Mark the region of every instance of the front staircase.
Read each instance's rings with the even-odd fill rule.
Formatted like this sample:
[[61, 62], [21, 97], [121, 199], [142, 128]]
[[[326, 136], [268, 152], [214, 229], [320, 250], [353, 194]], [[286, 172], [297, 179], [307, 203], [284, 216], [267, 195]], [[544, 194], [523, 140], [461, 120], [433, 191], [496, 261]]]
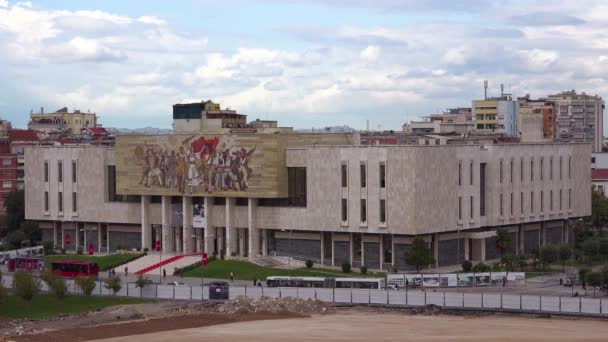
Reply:
[[201, 254], [172, 255], [166, 254], [160, 255], [156, 253], [151, 253], [142, 257], [132, 261], [125, 265], [116, 268], [114, 272], [124, 274], [125, 267], [127, 267], [130, 274], [149, 274], [153, 272], [161, 272], [160, 268], [164, 269], [167, 275], [173, 275], [174, 269], [177, 268], [181, 268], [201, 261]]

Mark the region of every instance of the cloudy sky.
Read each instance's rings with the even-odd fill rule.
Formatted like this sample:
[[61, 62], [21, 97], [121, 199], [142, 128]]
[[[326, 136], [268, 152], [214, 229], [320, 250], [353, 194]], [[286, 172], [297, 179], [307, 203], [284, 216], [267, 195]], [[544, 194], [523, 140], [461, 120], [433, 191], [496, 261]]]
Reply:
[[210, 99], [255, 118], [278, 119], [282, 125], [301, 128], [343, 124], [363, 129], [369, 119], [371, 128], [397, 129], [407, 120], [452, 106], [469, 106], [472, 99], [483, 96], [483, 79], [489, 80], [491, 94], [497, 94], [501, 83], [516, 96], [530, 93], [534, 98], [571, 88], [608, 97], [608, 1], [458, 0], [339, 0], [181, 1], [67, 1], [51, 0], [24, 2], [0, 0], [0, 117], [11, 120], [17, 126], [25, 126], [31, 109], [55, 110], [64, 106], [97, 112], [105, 126], [132, 127], [171, 127], [171, 104]]

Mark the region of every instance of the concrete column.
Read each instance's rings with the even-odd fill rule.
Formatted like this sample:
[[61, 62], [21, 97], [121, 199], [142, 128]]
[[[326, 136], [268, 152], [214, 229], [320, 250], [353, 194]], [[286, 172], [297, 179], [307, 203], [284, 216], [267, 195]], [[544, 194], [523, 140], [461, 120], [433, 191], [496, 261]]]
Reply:
[[267, 256], [268, 252], [268, 235], [269, 233], [267, 229], [263, 229], [261, 230], [262, 242], [262, 254], [263, 256]]
[[192, 201], [192, 197], [187, 196], [183, 196], [182, 201], [182, 210], [183, 214], [182, 218], [183, 232], [183, 239], [182, 244], [184, 253], [189, 254], [194, 252], [193, 238], [192, 217], [192, 208], [193, 210]]
[[331, 266], [335, 266], [335, 255], [334, 238], [334, 232], [331, 232]]
[[248, 201], [248, 256], [250, 259], [258, 256], [260, 247], [259, 245], [260, 239], [260, 231], [255, 225], [255, 215], [257, 207], [257, 199], [253, 198], [249, 198]]
[[152, 240], [152, 235], [151, 226], [149, 216], [150, 196], [142, 195], [141, 198], [141, 212], [142, 246], [141, 245], [142, 250], [145, 248], [151, 248]]
[[324, 265], [325, 255], [325, 251], [324, 247], [325, 243], [325, 236], [323, 231], [321, 232], [320, 233], [320, 239], [321, 249], [320, 251], [321, 265]]
[[213, 242], [215, 238], [214, 231], [211, 224], [210, 217], [211, 210], [210, 210], [212, 202], [212, 197], [204, 197], [204, 205], [203, 209], [204, 217], [204, 222], [205, 222], [203, 230], [203, 252], [207, 253], [210, 257], [215, 252]]
[[440, 234], [437, 233], [433, 234], [433, 251], [435, 262], [435, 267], [438, 268], [439, 266], [439, 260], [438, 262], [439, 256], [439, 235]]
[[393, 235], [391, 235], [391, 264], [394, 268], [395, 264], [395, 236]]
[[380, 264], [380, 268], [382, 271], [383, 267], [384, 260], [383, 251], [384, 247], [383, 246], [383, 235], [381, 234], [379, 234], [379, 246]]
[[63, 223], [62, 221], [61, 230], [61, 248], [64, 249], [65, 247], [65, 228]]
[[102, 237], [101, 227], [101, 223], [97, 223], [98, 241], [98, 253], [101, 253]]
[[55, 248], [57, 245], [57, 226], [56, 221], [53, 221], [53, 247]]
[[362, 233], [360, 236], [360, 242], [361, 258], [360, 262], [361, 266], [365, 265], [365, 260], [364, 243], [364, 236]]
[[86, 225], [87, 224], [83, 225], [83, 247], [82, 245], [83, 250], [83, 254], [88, 254], [87, 236], [87, 229]]
[[111, 226], [107, 225], [106, 232], [106, 242], [107, 240], [106, 247], [106, 252], [109, 253], [110, 253], [110, 227]]
[[237, 235], [236, 237], [237, 232], [233, 226], [233, 218], [235, 202], [235, 199], [231, 198], [226, 198], [225, 215], [225, 227], [226, 249], [226, 258], [229, 258], [233, 255], [231, 254], [237, 250], [236, 242], [237, 244]]
[[464, 261], [470, 261], [469, 256], [469, 247], [470, 241], [469, 243], [469, 238], [462, 238], [463, 242], [463, 246], [460, 247], [463, 248], [464, 254]]
[[349, 245], [350, 261], [351, 267], [352, 267], [354, 259], [354, 248], [353, 233], [350, 233], [349, 236]]
[[171, 196], [162, 196], [161, 210], [162, 232], [162, 253], [170, 253], [174, 251], [174, 237], [171, 226]]
[[[183, 225], [176, 225], [173, 232], [174, 236], [174, 248], [177, 253], [182, 253], [183, 230]], [[180, 238], [181, 235], [181, 240]]]
[[481, 256], [480, 261], [485, 261], [486, 259], [486, 247], [485, 238], [481, 239], [480, 238], [481, 244]]
[[75, 232], [75, 251], [77, 252], [80, 246], [80, 236], [79, 227], [76, 221], [73, 224]]

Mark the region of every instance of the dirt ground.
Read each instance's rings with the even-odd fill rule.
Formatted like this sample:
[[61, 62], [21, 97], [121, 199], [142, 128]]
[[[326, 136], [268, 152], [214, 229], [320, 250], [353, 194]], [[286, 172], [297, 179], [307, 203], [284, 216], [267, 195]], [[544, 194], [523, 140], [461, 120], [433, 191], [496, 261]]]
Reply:
[[196, 328], [134, 336], [99, 340], [96, 342], [124, 342], [138, 340], [149, 342], [172, 341], [178, 332], [180, 342], [209, 341], [219, 342], [238, 341], [325, 341], [439, 341], [551, 341], [605, 341], [608, 334], [608, 325], [607, 321], [584, 319], [540, 318], [495, 315], [483, 316], [427, 315], [415, 315], [376, 310], [372, 311], [356, 309], [343, 311], [333, 315], [317, 316], [289, 319], [278, 325], [276, 321], [262, 320], [233, 323]]

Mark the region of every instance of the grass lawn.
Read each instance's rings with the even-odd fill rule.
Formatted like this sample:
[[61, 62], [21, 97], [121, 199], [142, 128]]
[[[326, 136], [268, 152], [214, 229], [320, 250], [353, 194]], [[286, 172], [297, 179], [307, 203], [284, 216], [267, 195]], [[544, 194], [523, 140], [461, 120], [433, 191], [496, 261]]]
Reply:
[[51, 265], [51, 262], [59, 260], [74, 260], [90, 262], [97, 262], [101, 271], [106, 271], [136, 259], [144, 255], [142, 254], [120, 253], [118, 254], [114, 254], [102, 256], [74, 255], [53, 255], [45, 257], [45, 266], [49, 269]]
[[[299, 268], [290, 270], [286, 269], [280, 269], [264, 267], [246, 261], [226, 260], [216, 260], [209, 263], [204, 270], [204, 278], [229, 279], [230, 272], [233, 272], [237, 280], [243, 280], [264, 279], [269, 276], [302, 276], [325, 277], [384, 277], [383, 273], [369, 273], [365, 275], [359, 273], [353, 272], [346, 274], [338, 270], [334, 270], [315, 268], [310, 269], [306, 268]], [[201, 267], [184, 272], [184, 277], [201, 277]]]
[[37, 319], [54, 316], [61, 314], [76, 313], [89, 311], [110, 306], [126, 304], [135, 304], [144, 302], [143, 300], [132, 298], [108, 297], [93, 296], [89, 297], [81, 296], [68, 296], [60, 301], [51, 295], [42, 294], [34, 297], [29, 312], [25, 303], [21, 298], [10, 294], [0, 305], [0, 317]]

